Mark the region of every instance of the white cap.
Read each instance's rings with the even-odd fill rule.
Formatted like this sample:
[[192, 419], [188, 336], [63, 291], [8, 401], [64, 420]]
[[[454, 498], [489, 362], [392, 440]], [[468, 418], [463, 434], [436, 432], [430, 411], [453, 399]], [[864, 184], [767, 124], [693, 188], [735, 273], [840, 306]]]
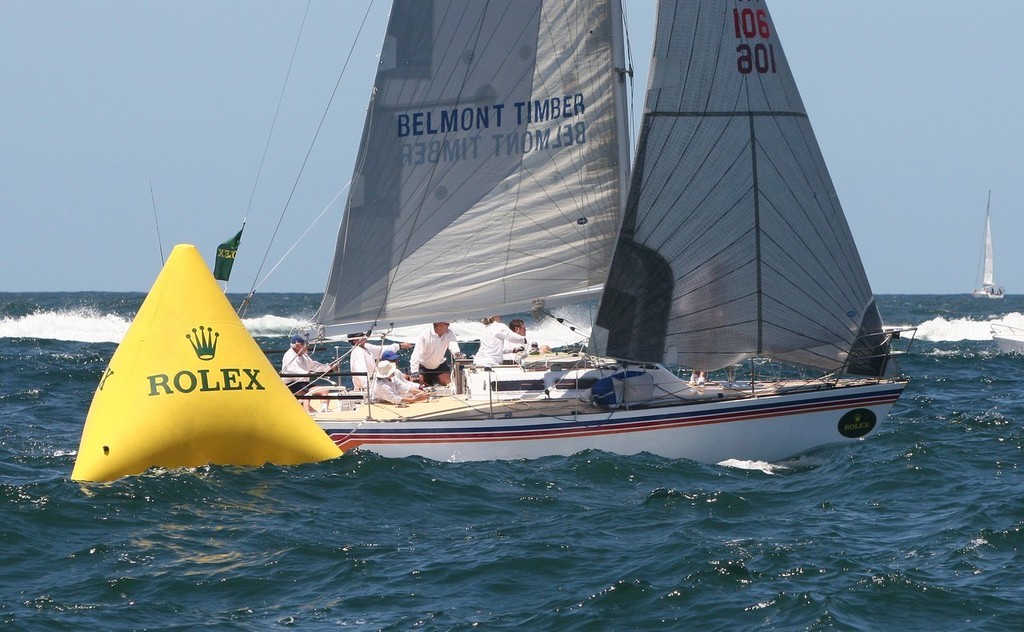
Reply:
[[395, 364], [389, 361], [383, 360], [378, 363], [376, 369], [376, 374], [380, 377], [386, 379], [392, 375], [396, 369]]

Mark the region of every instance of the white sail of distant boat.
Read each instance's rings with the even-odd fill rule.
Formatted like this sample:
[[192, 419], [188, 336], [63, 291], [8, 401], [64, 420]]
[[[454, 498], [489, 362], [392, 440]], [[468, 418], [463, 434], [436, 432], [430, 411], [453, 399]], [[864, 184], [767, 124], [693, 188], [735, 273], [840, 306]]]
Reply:
[[980, 289], [976, 289], [972, 292], [975, 297], [992, 298], [1003, 298], [1004, 294], [1003, 288], [995, 284], [994, 279], [994, 271], [993, 248], [991, 228], [990, 213], [991, 191], [989, 191], [986, 209], [985, 232], [983, 251], [983, 269]]
[[[406, 408], [320, 395], [313, 416], [342, 449], [358, 447], [390, 456], [418, 455], [447, 461], [530, 458], [595, 449], [717, 462], [728, 458], [774, 460], [875, 432], [906, 385], [889, 359], [893, 332], [885, 331], [852, 236], [764, 1], [661, 1], [645, 111], [631, 178], [628, 153], [625, 61], [621, 9], [617, 1], [519, 0], [515, 2], [396, 0], [392, 9], [336, 252], [314, 332], [330, 339], [365, 330], [381, 336], [399, 326], [546, 310], [559, 303], [600, 299], [588, 353], [526, 355], [515, 365], [483, 368], [453, 358], [452, 386]], [[690, 369], [708, 372], [707, 381], [686, 382]], [[787, 372], [782, 362], [804, 368]]]

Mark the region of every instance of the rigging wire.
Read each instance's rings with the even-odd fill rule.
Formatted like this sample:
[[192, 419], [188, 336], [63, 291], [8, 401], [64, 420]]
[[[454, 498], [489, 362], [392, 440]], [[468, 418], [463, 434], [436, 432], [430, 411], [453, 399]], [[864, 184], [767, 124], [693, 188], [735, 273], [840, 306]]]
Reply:
[[266, 142], [253, 186], [243, 220], [243, 226], [246, 222], [247, 216], [252, 207], [253, 202], [258, 184], [260, 179], [276, 124], [287, 87], [292, 71], [299, 44], [308, 16], [311, 0], [307, 0], [306, 8], [302, 20], [289, 63], [284, 83], [283, 83], [269, 133]]
[[[248, 214], [251, 210], [255, 195], [261, 176], [280, 111], [293, 68], [295, 59], [309, 13], [311, 0], [307, 0], [307, 3], [295, 42], [277, 104], [260, 162], [250, 195], [247, 207], [243, 216], [242, 224], [243, 230], [247, 220]], [[251, 289], [238, 308], [238, 315], [243, 315], [253, 293]], [[225, 294], [227, 291], [227, 281], [225, 281], [224, 288]]]
[[298, 245], [319, 221], [323, 216], [345, 192], [350, 188], [351, 180], [336, 194], [307, 228], [293, 243], [270, 270], [258, 283], [254, 285], [254, 291], [263, 285]]
[[356, 45], [363, 31], [373, 5], [373, 0], [371, 0], [368, 5], [337, 80], [329, 100], [325, 108], [298, 172], [270, 239], [263, 258], [257, 271], [251, 288], [239, 309], [240, 313], [244, 313], [244, 309], [248, 304], [255, 292], [258, 280], [269, 255], [270, 249], [283, 223], [284, 217], [287, 212], [298, 185], [323, 126], [329, 111], [337, 94], [342, 80], [352, 58]]
[[155, 224], [161, 261], [161, 267], [163, 267], [165, 260], [164, 253], [162, 247], [162, 239], [161, 239], [154, 192], [152, 182], [150, 178], [149, 183]]
[[551, 312], [547, 310], [542, 310], [542, 314], [553, 319], [559, 324], [565, 327], [570, 331], [580, 336], [585, 339], [590, 339], [591, 332], [586, 330], [586, 328], [581, 326], [576, 325], [564, 318], [556, 316]]

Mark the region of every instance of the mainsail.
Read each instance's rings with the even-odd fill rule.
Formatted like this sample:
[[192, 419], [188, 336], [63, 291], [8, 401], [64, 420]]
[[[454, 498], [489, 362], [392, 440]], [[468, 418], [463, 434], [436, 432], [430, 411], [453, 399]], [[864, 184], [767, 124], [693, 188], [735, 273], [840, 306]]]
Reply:
[[597, 321], [596, 338], [610, 356], [637, 361], [674, 363], [712, 371], [751, 357], [763, 356], [820, 369], [880, 373], [882, 358], [874, 350], [882, 342], [881, 322], [867, 278], [768, 10], [762, 1], [693, 0], [685, 2], [660, 2], [655, 45], [645, 111], [624, 222]]
[[983, 286], [994, 286], [994, 272], [992, 239], [989, 214], [986, 214], [986, 231], [984, 245], [984, 263]]
[[597, 297], [607, 273], [625, 199], [623, 182], [628, 179], [629, 149], [625, 111], [621, 19], [617, 2], [564, 2], [560, 0], [519, 0], [512, 2], [397, 0], [392, 11], [333, 264], [317, 319], [328, 336], [380, 326], [413, 324], [530, 310], [533, 299], [575, 301]]

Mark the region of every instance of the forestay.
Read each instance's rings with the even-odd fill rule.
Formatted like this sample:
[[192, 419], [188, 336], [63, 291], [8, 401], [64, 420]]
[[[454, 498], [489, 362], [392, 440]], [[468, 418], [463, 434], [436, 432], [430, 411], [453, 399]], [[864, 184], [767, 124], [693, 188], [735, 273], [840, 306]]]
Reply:
[[[880, 341], [881, 321], [855, 245], [770, 16], [762, 1], [714, 1], [662, 2], [659, 7], [655, 48], [644, 116], [624, 223], [598, 319], [598, 338], [607, 335], [606, 352], [617, 358], [678, 364], [712, 371], [756, 355], [826, 370], [840, 369], [849, 358], [858, 358], [850, 370], [877, 372], [882, 366], [860, 366]], [[859, 334], [876, 333], [865, 348], [850, 350]]]
[[324, 298], [317, 317], [329, 336], [356, 330], [530, 310], [533, 299], [576, 300], [596, 298], [607, 273], [624, 202], [629, 159], [625, 115], [621, 18], [617, 3], [526, 0], [502, 2], [399, 0], [392, 9], [351, 189]]

